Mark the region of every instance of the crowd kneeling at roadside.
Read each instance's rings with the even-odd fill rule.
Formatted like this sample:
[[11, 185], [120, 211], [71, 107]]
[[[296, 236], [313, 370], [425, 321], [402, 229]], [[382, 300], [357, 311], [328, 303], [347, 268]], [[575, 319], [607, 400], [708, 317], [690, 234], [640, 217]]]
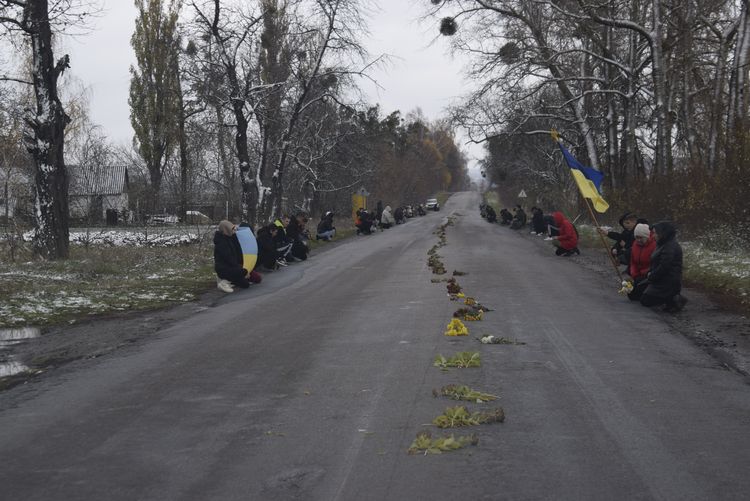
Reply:
[[[677, 228], [672, 222], [663, 221], [650, 226], [647, 221], [630, 212], [625, 212], [618, 221], [623, 231], [607, 231], [597, 228], [601, 235], [614, 241], [609, 253], [615, 266], [624, 266], [623, 277], [628, 286], [626, 290], [629, 299], [647, 307], [662, 306], [669, 312], [680, 312], [689, 301], [681, 294], [683, 259], [682, 249], [677, 239]], [[533, 206], [530, 234], [544, 236], [555, 248], [555, 255], [566, 257], [581, 254], [578, 247], [579, 235], [573, 223], [559, 210], [546, 216], [541, 209]], [[501, 209], [501, 223], [520, 230], [519, 222], [527, 220], [521, 206], [515, 206], [513, 215], [506, 209]], [[492, 207], [486, 204], [480, 204], [480, 212], [491, 224], [496, 221]]]

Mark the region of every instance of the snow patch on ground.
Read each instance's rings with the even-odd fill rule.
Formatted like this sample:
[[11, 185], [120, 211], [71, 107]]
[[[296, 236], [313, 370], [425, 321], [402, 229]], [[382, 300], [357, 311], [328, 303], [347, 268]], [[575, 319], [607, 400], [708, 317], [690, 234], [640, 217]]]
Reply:
[[[194, 244], [204, 241], [214, 228], [200, 229], [183, 229], [179, 228], [166, 230], [133, 229], [123, 230], [110, 230], [70, 231], [69, 238], [70, 243], [74, 245], [109, 246], [153, 247], [158, 246], [165, 247]], [[32, 230], [22, 234], [23, 241], [30, 242], [35, 234]]]

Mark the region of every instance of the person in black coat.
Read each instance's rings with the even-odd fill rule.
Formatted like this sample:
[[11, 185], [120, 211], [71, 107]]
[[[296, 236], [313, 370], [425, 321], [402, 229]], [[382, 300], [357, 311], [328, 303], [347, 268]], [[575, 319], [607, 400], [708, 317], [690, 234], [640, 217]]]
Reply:
[[532, 219], [532, 233], [540, 235], [547, 233], [547, 225], [545, 221], [543, 211], [537, 207], [531, 207]]
[[509, 225], [513, 219], [513, 215], [505, 208], [502, 208], [500, 212], [501, 220], [500, 224], [505, 225]]
[[259, 229], [256, 236], [258, 247], [258, 266], [268, 270], [274, 270], [278, 268], [279, 264], [277, 262], [281, 256], [277, 249], [275, 242], [275, 238], [279, 230], [275, 224], [270, 224]]
[[282, 215], [281, 218], [275, 220], [273, 224], [277, 227], [277, 231], [274, 237], [274, 243], [280, 259], [279, 264], [281, 265], [285, 265], [287, 261], [293, 261], [291, 254], [292, 242], [288, 237], [286, 230], [290, 221], [289, 215]]
[[301, 260], [306, 261], [309, 250], [307, 241], [308, 239], [307, 231], [305, 229], [305, 225], [308, 220], [307, 214], [303, 212], [299, 212], [296, 216], [291, 218], [286, 228], [287, 238], [292, 242], [291, 255], [295, 258]]
[[688, 301], [681, 294], [681, 284], [683, 261], [682, 249], [676, 238], [676, 229], [672, 222], [658, 222], [652, 227], [656, 241], [656, 248], [651, 255], [650, 267], [646, 279], [648, 284], [640, 300], [642, 305], [650, 307], [664, 304], [667, 311], [674, 312], [680, 311]]
[[491, 223], [495, 223], [497, 220], [497, 215], [495, 211], [491, 206], [487, 205], [485, 208], [486, 220]]
[[515, 230], [522, 229], [526, 225], [527, 221], [527, 216], [524, 210], [518, 204], [514, 210], [514, 215], [511, 222], [510, 228]]
[[543, 216], [543, 219], [546, 226], [546, 231], [548, 238], [559, 236], [559, 230], [556, 225], [553, 215], [548, 214]]
[[635, 225], [641, 223], [647, 224], [646, 220], [638, 218], [636, 214], [629, 212], [625, 212], [620, 218], [618, 222], [623, 229], [621, 232], [612, 231], [606, 232], [599, 227], [599, 232], [603, 235], [615, 241], [610, 251], [617, 259], [620, 264], [630, 265], [630, 252], [635, 239], [633, 232]]
[[357, 219], [355, 223], [357, 230], [357, 234], [370, 235], [372, 231], [373, 221], [372, 216], [364, 208], [360, 208], [357, 212]]
[[[214, 236], [214, 251], [215, 271], [219, 279], [229, 281], [232, 285], [242, 288], [248, 288], [250, 284], [249, 280], [251, 272], [243, 268], [243, 255], [239, 241], [236, 235], [237, 227], [229, 221], [224, 220], [219, 223], [219, 227]], [[219, 288], [223, 289], [219, 283]]]
[[397, 207], [394, 211], [393, 215], [396, 222], [396, 224], [402, 224], [406, 222], [406, 218], [404, 214], [404, 209], [401, 207]]
[[327, 211], [322, 217], [317, 227], [316, 240], [321, 239], [328, 241], [332, 240], [335, 235], [336, 231], [333, 220], [333, 211]]

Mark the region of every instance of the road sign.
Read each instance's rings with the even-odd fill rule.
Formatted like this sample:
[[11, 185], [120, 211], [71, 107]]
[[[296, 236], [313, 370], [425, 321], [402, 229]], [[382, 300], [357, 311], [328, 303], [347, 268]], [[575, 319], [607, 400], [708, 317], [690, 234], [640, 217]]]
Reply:
[[520, 193], [518, 194], [518, 198], [527, 198], [527, 193], [526, 195], [525, 190], [522, 189]]

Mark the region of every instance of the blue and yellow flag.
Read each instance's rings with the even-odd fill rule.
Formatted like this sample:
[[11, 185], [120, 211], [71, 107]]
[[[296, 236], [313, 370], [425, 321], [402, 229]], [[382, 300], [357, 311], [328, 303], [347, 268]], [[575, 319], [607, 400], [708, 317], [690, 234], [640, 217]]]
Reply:
[[572, 169], [580, 171], [586, 179], [590, 180], [594, 185], [597, 192], [601, 193], [601, 184], [605, 175], [597, 170], [583, 165], [573, 157], [567, 149], [558, 140], [558, 146], [562, 152], [568, 166]]
[[571, 173], [577, 185], [582, 196], [588, 199], [592, 202], [593, 208], [598, 212], [603, 213], [607, 211], [609, 207], [609, 205], [598, 192], [593, 182], [589, 179], [585, 177], [583, 173], [579, 170], [571, 168]]
[[608, 210], [609, 205], [600, 194], [602, 181], [605, 175], [597, 170], [583, 165], [573, 157], [570, 153], [562, 144], [556, 132], [552, 132], [552, 136], [556, 141], [562, 153], [582, 196], [590, 200], [594, 208], [597, 212], [603, 213]]

